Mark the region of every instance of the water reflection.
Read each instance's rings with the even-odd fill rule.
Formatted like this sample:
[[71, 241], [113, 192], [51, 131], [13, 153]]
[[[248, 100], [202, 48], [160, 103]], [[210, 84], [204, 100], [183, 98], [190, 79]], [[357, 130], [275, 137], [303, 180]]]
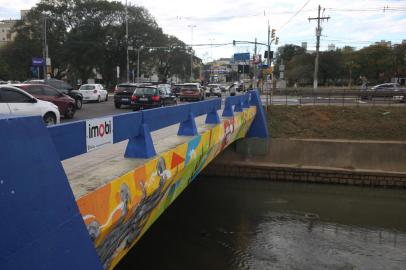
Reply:
[[199, 178], [189, 187], [147, 233], [116, 269], [318, 269], [406, 269], [406, 190], [373, 189], [356, 187], [290, 183], [276, 183], [261, 181], [219, 178]]

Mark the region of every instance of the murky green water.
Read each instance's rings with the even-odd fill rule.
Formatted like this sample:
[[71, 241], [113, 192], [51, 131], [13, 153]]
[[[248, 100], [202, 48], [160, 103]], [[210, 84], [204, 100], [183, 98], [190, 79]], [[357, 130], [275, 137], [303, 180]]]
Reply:
[[401, 190], [310, 184], [287, 183], [225, 178], [208, 178], [200, 177], [189, 187], [152, 227], [116, 269], [174, 269], [178, 270], [217, 269], [388, 269], [406, 270], [406, 190]]

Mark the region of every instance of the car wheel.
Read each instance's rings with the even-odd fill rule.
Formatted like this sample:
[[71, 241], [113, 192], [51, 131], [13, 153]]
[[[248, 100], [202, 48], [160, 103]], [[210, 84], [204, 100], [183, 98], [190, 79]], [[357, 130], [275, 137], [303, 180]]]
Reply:
[[97, 101], [99, 104], [101, 101], [101, 96], [99, 94]]
[[75, 109], [73, 105], [68, 105], [67, 109], [66, 107], [65, 116], [64, 114], [65, 118], [69, 119], [73, 118], [73, 117], [75, 113]]
[[108, 99], [108, 94], [106, 94], [105, 102], [106, 101], [107, 103]]
[[75, 102], [76, 108], [80, 110], [82, 107], [83, 102], [82, 101], [80, 98], [76, 99]]
[[49, 112], [44, 115], [43, 120], [46, 126], [55, 125], [56, 123], [56, 117], [53, 113]]
[[115, 103], [115, 108], [120, 109], [121, 108], [121, 104], [119, 103]]

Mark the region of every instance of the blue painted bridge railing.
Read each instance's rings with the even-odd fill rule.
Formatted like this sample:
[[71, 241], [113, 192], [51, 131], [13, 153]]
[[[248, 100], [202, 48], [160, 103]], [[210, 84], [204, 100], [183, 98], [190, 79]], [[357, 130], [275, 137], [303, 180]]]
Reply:
[[[61, 160], [87, 153], [86, 130], [86, 121], [82, 121], [46, 128], [39, 116], [20, 117], [0, 116], [0, 269], [14, 270], [37, 269], [45, 270], [56, 269], [62, 270], [81, 269], [91, 270], [103, 269], [80, 213], [61, 162]], [[125, 156], [130, 157], [149, 157], [155, 155], [150, 132], [175, 124], [180, 123], [178, 135], [197, 135], [197, 129], [194, 117], [206, 114], [206, 123], [216, 124], [220, 122], [217, 112], [221, 107], [221, 99], [207, 101], [112, 116], [113, 126], [113, 144], [129, 139]], [[249, 137], [268, 137], [262, 105], [257, 91], [251, 91], [246, 94], [226, 98], [223, 114], [224, 117], [233, 116], [234, 112], [250, 106], [257, 106], [257, 112], [248, 132]]]
[[[125, 157], [140, 158], [149, 158], [156, 154], [151, 137], [150, 132], [158, 130], [175, 124], [180, 123], [178, 135], [185, 136], [192, 136], [197, 135], [197, 129], [195, 121], [195, 117], [206, 114], [206, 124], [218, 124], [220, 121], [217, 111], [221, 109], [221, 99], [214, 99], [206, 101], [179, 105], [170, 107], [153, 109], [144, 111], [121, 114], [112, 116], [114, 132], [113, 133], [113, 143], [117, 143], [129, 139], [125, 154]], [[61, 161], [87, 152], [86, 139], [86, 121], [78, 121], [78, 122], [63, 124], [47, 128], [51, 136]], [[234, 112], [240, 112], [251, 105], [257, 105], [258, 103], [256, 91], [251, 91], [243, 95], [232, 96], [225, 98], [225, 105], [222, 116], [225, 117], [230, 117], [234, 116]], [[256, 137], [267, 137], [267, 133], [262, 135]]]

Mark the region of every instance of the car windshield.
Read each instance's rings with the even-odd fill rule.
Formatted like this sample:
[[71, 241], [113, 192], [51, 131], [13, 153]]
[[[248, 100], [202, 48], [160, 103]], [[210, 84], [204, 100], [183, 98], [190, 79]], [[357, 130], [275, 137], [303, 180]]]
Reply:
[[148, 87], [143, 88], [136, 88], [134, 92], [134, 94], [139, 95], [155, 95], [157, 93], [157, 89], [155, 88], [150, 87]]
[[94, 90], [95, 88], [95, 86], [93, 85], [82, 85], [79, 90]]
[[118, 88], [118, 90], [124, 91], [125, 90], [131, 90], [131, 91], [135, 89], [137, 87], [134, 85], [122, 84], [124, 85], [119, 85]]

